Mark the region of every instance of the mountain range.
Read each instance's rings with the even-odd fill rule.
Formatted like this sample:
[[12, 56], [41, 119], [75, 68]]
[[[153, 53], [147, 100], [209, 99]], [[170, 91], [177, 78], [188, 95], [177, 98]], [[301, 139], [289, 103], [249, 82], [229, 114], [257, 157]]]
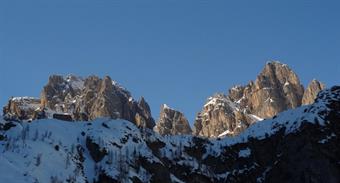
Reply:
[[245, 86], [240, 85], [232, 87], [226, 94], [222, 93], [218, 93], [208, 98], [207, 102], [203, 106], [202, 111], [198, 113], [192, 129], [183, 113], [169, 107], [165, 104], [161, 107], [160, 116], [155, 126], [155, 121], [151, 115], [151, 110], [146, 100], [142, 97], [137, 101], [133, 99], [129, 91], [108, 76], [102, 79], [96, 76], [91, 76], [84, 78], [72, 75], [65, 76], [55, 75], [50, 76], [48, 82], [43, 88], [39, 98], [25, 97], [17, 97], [10, 99], [7, 105], [3, 110], [4, 116], [11, 119], [24, 120], [33, 120], [43, 118], [54, 118], [71, 121], [86, 121], [95, 119], [99, 117], [108, 117], [114, 119], [123, 119], [133, 122], [138, 126], [153, 129], [162, 135], [191, 134], [198, 136], [209, 137], [230, 136], [238, 134], [252, 124], [263, 119], [270, 118], [283, 111], [304, 105], [313, 103], [318, 92], [325, 88], [324, 84], [314, 79], [310, 83], [305, 90], [298, 77], [287, 65], [276, 61], [266, 62], [266, 64], [264, 68], [257, 77], [255, 81], [251, 81]]
[[340, 128], [340, 86], [334, 86], [326, 90], [324, 84], [314, 79], [305, 89], [298, 77], [288, 65], [275, 61], [269, 61], [254, 80], [245, 85], [234, 86], [225, 93], [218, 93], [208, 98], [201, 111], [197, 115], [192, 129], [183, 113], [164, 104], [161, 108], [158, 122], [153, 119], [149, 105], [143, 97], [137, 100], [133, 98], [129, 91], [107, 76], [103, 78], [91, 76], [85, 78], [72, 75], [64, 76], [54, 75], [50, 76], [48, 82], [43, 88], [39, 98], [27, 97], [12, 97], [3, 109], [3, 116], [0, 125], [0, 149], [1, 153], [0, 179], [6, 182], [335, 182], [340, 182], [339, 132]]

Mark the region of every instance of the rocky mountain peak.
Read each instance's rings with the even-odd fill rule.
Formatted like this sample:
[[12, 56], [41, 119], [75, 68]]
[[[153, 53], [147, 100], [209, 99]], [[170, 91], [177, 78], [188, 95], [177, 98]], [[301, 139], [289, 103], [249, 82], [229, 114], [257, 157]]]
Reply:
[[113, 91], [113, 83], [112, 79], [108, 76], [105, 76], [102, 81], [101, 88], [101, 90], [102, 92], [106, 90], [107, 91]]
[[225, 133], [224, 134], [229, 136], [238, 134], [241, 131], [246, 128], [250, 124], [246, 124], [242, 121], [246, 121], [247, 116], [243, 114], [243, 113], [239, 107], [239, 104], [232, 101], [228, 95], [222, 94], [220, 93], [208, 98], [206, 103], [204, 106], [202, 111], [197, 115], [194, 126], [194, 135], [210, 137], [217, 137], [221, 134]]
[[257, 78], [255, 82], [256, 84], [259, 88], [270, 87], [274, 87], [278, 88], [283, 86], [287, 86], [288, 84], [299, 85], [300, 85], [300, 81], [297, 75], [292, 71], [288, 65], [280, 63], [281, 62], [275, 61], [269, 61], [271, 62], [267, 62], [264, 68], [261, 73], [257, 76]]
[[[114, 119], [125, 119], [134, 123], [141, 127], [153, 128], [155, 124], [151, 114], [150, 108], [143, 97], [138, 103], [133, 99], [130, 93], [107, 75], [102, 79], [97, 76], [90, 76], [86, 78], [79, 77], [72, 75], [65, 76], [55, 75], [49, 76], [48, 83], [43, 88], [41, 93], [39, 109], [47, 112], [46, 117], [51, 118], [55, 116], [65, 116], [61, 119], [78, 120], [86, 121], [101, 117], [108, 117]], [[24, 115], [14, 111], [12, 106], [11, 108], [4, 110], [5, 114], [12, 114], [23, 120], [27, 120], [33, 116], [32, 112]], [[35, 105], [29, 105], [34, 106], [32, 110], [28, 111], [35, 111], [37, 107]], [[34, 104], [37, 103], [34, 99]]]
[[252, 113], [262, 118], [266, 118], [271, 117], [282, 111], [300, 106], [304, 90], [297, 75], [285, 64], [276, 61], [272, 61], [267, 63], [261, 73], [258, 75], [254, 86], [247, 85], [252, 88], [244, 92], [244, 96], [249, 98], [247, 104], [250, 108], [251, 112]]
[[[56, 106], [60, 101], [60, 99], [63, 100], [74, 97], [76, 95], [81, 91], [84, 86], [84, 80], [80, 77], [75, 76], [73, 75], [69, 75], [65, 77], [60, 75], [51, 75], [48, 80], [48, 83], [43, 87], [43, 91], [41, 93], [41, 106], [44, 107], [53, 108], [57, 107], [58, 108], [60, 106]], [[60, 111], [64, 111], [61, 108]]]
[[[246, 85], [243, 86], [239, 85], [233, 87], [225, 94], [216, 95], [210, 98], [204, 106], [202, 110], [197, 116], [194, 125], [195, 127], [194, 134], [208, 137], [217, 137], [221, 135], [235, 135], [246, 128], [253, 123], [266, 118], [270, 118], [283, 111], [301, 106], [304, 93], [304, 89], [297, 75], [288, 65], [275, 61], [268, 61], [257, 77], [255, 81], [251, 81]], [[319, 92], [314, 86], [311, 90], [315, 93]], [[317, 94], [310, 94], [313, 101]]]
[[18, 120], [22, 120], [26, 119], [28, 120], [44, 118], [44, 115], [41, 110], [40, 105], [40, 99], [32, 97], [14, 97], [10, 98], [6, 106], [3, 107], [3, 114], [6, 114], [6, 117], [12, 119]]
[[176, 135], [191, 134], [192, 132], [188, 121], [185, 117], [184, 114], [176, 110], [171, 108], [165, 104], [164, 103], [161, 107], [159, 120], [158, 121], [155, 126], [154, 131], [155, 131], [162, 135]]
[[302, 100], [302, 105], [306, 105], [314, 103], [314, 101], [318, 93], [325, 88], [325, 85], [319, 81], [315, 79], [313, 79], [308, 85], [304, 93]]
[[[151, 109], [150, 111], [150, 107], [147, 102], [146, 102], [144, 97], [142, 96], [138, 101], [138, 106], [141, 108], [146, 109], [145, 113], [146, 112], [150, 113]], [[152, 114], [147, 114], [150, 115]], [[130, 99], [132, 99], [131, 97]]]

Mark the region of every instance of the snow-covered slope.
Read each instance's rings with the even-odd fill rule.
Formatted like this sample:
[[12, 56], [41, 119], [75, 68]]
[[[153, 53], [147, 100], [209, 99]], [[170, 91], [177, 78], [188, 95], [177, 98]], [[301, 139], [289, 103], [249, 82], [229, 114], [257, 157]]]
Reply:
[[320, 93], [314, 104], [283, 112], [273, 118], [253, 124], [238, 136], [221, 138], [210, 140], [189, 135], [167, 136], [161, 136], [149, 129], [136, 127], [133, 123], [123, 120], [115, 120], [103, 118], [87, 122], [69, 122], [52, 119], [43, 119], [34, 121], [30, 123], [10, 121], [1, 121], [0, 126], [0, 182], [16, 182], [307, 182], [311, 180], [318, 182], [340, 182], [340, 150], [338, 145], [340, 141], [340, 87], [334, 87]]
[[[104, 118], [89, 122], [68, 122], [51, 119], [44, 119], [35, 121], [31, 123], [10, 123], [16, 126], [7, 131], [3, 135], [7, 139], [1, 143], [0, 150], [2, 153], [1, 157], [4, 163], [0, 165], [0, 169], [12, 169], [12, 175], [7, 177], [20, 177], [16, 182], [33, 182], [37, 180], [40, 182], [49, 182], [53, 179], [65, 182], [65, 181], [70, 180], [77, 182], [86, 182], [86, 180], [95, 180], [100, 171], [105, 171], [109, 175], [113, 177], [117, 176], [119, 168], [116, 162], [118, 157], [124, 154], [124, 157], [132, 157], [136, 151], [149, 159], [153, 159], [153, 155], [146, 145], [145, 142], [141, 141], [142, 138], [138, 128], [130, 122], [122, 120], [112, 120]], [[98, 144], [101, 149], [105, 149], [107, 156], [98, 163], [91, 156], [89, 150], [86, 146], [90, 146], [89, 143]], [[130, 174], [138, 176], [138, 173], [131, 171]]]

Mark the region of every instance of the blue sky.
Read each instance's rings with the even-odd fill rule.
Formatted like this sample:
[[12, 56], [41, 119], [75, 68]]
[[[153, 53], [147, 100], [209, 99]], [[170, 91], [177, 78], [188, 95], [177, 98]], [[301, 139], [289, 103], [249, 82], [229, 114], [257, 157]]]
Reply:
[[51, 1], [30, 1], [2, 0], [0, 4], [0, 105], [4, 105], [10, 96], [38, 96], [49, 75], [71, 73], [84, 76], [93, 74], [101, 76], [109, 75], [131, 91], [136, 99], [144, 95], [151, 106], [153, 114], [157, 119], [161, 103], [165, 103], [183, 112], [192, 122], [196, 113], [200, 111], [207, 97], [217, 92], [226, 92], [228, 88], [236, 84], [245, 84], [254, 79], [268, 60], [278, 60], [289, 65], [298, 75], [305, 86], [314, 77], [329, 85], [339, 84], [340, 74], [340, 1], [274, 1], [207, 1], [171, 0], [167, 1], [118, 1], [112, 0], [90, 1], [83, 0]]

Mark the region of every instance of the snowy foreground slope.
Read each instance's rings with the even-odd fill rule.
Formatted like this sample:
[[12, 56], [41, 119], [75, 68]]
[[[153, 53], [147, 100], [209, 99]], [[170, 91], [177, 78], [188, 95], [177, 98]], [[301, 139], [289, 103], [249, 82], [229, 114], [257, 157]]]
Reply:
[[2, 120], [0, 126], [0, 182], [80, 182], [203, 182], [340, 182], [340, 87], [335, 87], [320, 92], [314, 104], [283, 112], [272, 119], [265, 120], [254, 124], [238, 136], [214, 139], [208, 139], [191, 136], [161, 136], [148, 129], [137, 128], [133, 123], [123, 120], [114, 120], [103, 118], [87, 122], [68, 122], [51, 119], [36, 120], [29, 123]]

